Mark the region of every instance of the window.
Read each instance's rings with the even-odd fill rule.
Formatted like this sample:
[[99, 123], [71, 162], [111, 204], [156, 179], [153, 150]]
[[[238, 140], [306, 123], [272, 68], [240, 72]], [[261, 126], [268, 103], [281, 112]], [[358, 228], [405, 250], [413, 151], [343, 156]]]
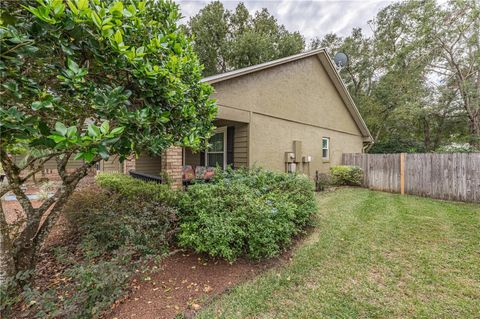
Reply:
[[323, 137], [322, 140], [322, 156], [323, 160], [329, 160], [329, 153], [330, 139], [327, 137]]
[[209, 141], [210, 147], [205, 153], [206, 158], [205, 159], [206, 166], [211, 167], [216, 167], [217, 165], [225, 169], [226, 165], [226, 142], [227, 128], [223, 127], [217, 129], [214, 134]]

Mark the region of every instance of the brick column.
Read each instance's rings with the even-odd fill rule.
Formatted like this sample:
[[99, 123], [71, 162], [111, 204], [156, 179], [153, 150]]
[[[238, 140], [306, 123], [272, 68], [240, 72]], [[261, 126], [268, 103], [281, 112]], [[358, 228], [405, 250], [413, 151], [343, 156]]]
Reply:
[[124, 160], [124, 174], [126, 174], [128, 175], [130, 170], [131, 170], [135, 171], [136, 167], [136, 160], [135, 155], [133, 155]]
[[182, 154], [182, 147], [173, 146], [165, 150], [162, 154], [161, 163], [162, 173], [167, 175], [171, 181], [171, 185], [173, 189], [180, 189], [182, 186], [182, 161], [183, 163]]

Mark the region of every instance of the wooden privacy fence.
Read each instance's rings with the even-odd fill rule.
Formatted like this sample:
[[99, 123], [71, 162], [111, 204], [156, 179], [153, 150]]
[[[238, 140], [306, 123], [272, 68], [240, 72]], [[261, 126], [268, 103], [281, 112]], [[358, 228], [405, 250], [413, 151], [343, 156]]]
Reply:
[[440, 154], [436, 153], [408, 154], [404, 153], [398, 154], [343, 154], [341, 162], [345, 165], [353, 165], [361, 167], [364, 172], [363, 186], [377, 190], [410, 194], [441, 199], [480, 202], [480, 153], [456, 153]]

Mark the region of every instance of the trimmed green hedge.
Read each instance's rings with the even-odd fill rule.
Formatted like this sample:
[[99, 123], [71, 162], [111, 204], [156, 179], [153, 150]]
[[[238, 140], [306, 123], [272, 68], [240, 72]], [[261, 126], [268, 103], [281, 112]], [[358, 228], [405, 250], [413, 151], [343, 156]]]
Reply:
[[169, 205], [175, 205], [179, 193], [171, 190], [169, 186], [165, 184], [160, 184], [152, 182], [147, 182], [119, 173], [102, 173], [96, 176], [96, 181], [99, 186], [109, 191], [117, 193], [128, 199], [138, 201], [157, 201]]
[[332, 183], [336, 185], [340, 185], [359, 186], [362, 184], [363, 178], [363, 170], [359, 167], [355, 166], [340, 165], [334, 166], [330, 168], [330, 172], [332, 179]]
[[256, 259], [275, 256], [291, 243], [293, 237], [301, 232], [304, 227], [309, 223], [311, 215], [316, 211], [316, 203], [314, 193], [314, 184], [308, 178], [297, 175], [271, 172], [263, 169], [242, 169], [238, 170], [217, 171], [214, 180], [210, 183], [191, 185], [179, 202], [180, 227], [177, 237], [180, 246], [194, 249], [195, 251], [223, 258], [231, 262], [241, 256]]

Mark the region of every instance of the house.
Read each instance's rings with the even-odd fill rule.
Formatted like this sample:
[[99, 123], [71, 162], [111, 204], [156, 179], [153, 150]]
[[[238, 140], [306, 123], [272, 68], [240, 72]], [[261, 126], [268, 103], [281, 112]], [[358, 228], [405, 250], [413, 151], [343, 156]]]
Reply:
[[161, 172], [168, 174], [176, 186], [182, 182], [182, 166], [219, 166], [224, 168], [228, 165], [235, 167], [259, 166], [278, 171], [296, 171], [314, 177], [315, 171], [326, 172], [330, 166], [341, 164], [342, 153], [362, 153], [365, 145], [372, 142], [372, 137], [330, 58], [324, 49], [318, 49], [269, 62], [209, 77], [202, 80], [211, 84], [216, 89], [212, 97], [217, 100], [218, 114], [214, 123], [216, 130], [210, 141], [211, 147], [204, 152], [195, 153], [187, 148], [173, 147], [165, 151], [161, 157], [151, 157], [144, 155], [123, 163], [105, 162], [101, 164], [100, 170], [111, 170], [117, 168], [126, 172], [132, 170], [143, 173], [157, 175]]

